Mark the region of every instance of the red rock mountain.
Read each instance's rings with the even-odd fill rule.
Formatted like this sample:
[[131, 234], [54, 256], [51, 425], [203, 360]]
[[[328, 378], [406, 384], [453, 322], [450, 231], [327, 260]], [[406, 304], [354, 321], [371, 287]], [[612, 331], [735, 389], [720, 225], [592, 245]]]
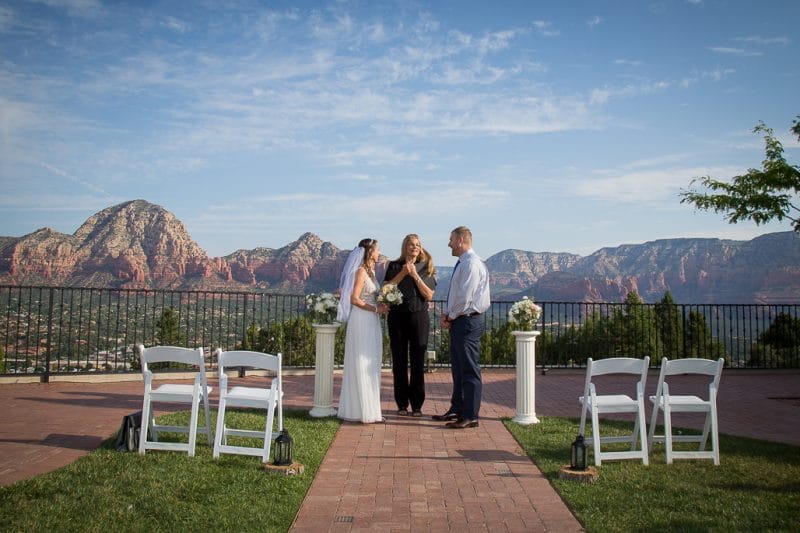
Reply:
[[311, 233], [304, 234], [296, 241], [280, 249], [258, 248], [251, 250], [240, 250], [226, 257], [212, 258], [194, 242], [182, 223], [173, 214], [161, 207], [142, 200], [136, 200], [107, 208], [89, 218], [72, 236], [44, 228], [19, 238], [0, 238], [0, 284], [35, 284], [94, 287], [181, 289], [271, 290], [285, 292], [301, 292], [334, 285], [347, 254]]
[[[280, 249], [260, 248], [237, 251], [227, 256], [212, 258], [194, 242], [179, 219], [163, 208], [140, 199], [110, 207], [90, 217], [72, 236], [44, 228], [23, 237], [0, 237], [0, 284], [171, 289], [226, 290], [253, 290], [292, 293], [301, 293], [336, 287], [347, 253], [309, 232]], [[647, 302], [659, 301], [668, 290], [679, 303], [800, 303], [800, 235], [792, 232], [766, 234], [747, 242], [715, 239], [669, 239], [602, 249], [584, 258], [575, 254], [506, 250], [487, 258], [493, 298], [512, 300], [532, 293], [538, 301], [571, 301], [620, 302], [633, 290]], [[446, 298], [450, 268], [441, 267], [436, 299]]]

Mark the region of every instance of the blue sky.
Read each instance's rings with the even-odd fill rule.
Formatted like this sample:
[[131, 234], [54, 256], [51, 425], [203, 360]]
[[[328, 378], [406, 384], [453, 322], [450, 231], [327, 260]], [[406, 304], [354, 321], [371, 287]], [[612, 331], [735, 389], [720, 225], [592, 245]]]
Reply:
[[679, 193], [693, 177], [708, 175], [724, 180], [762, 163], [764, 141], [750, 132], [760, 119], [775, 130], [791, 163], [798, 164], [800, 149], [788, 129], [800, 110], [800, 48], [797, 36], [800, 1], [658, 1], [334, 1], [330, 2], [26, 0], [0, 2], [0, 235], [21, 236], [44, 226], [69, 234], [99, 209], [139, 197], [160, 205], [181, 218], [192, 237], [213, 257], [262, 246], [277, 248], [310, 231], [341, 248], [351, 248], [363, 236], [377, 237], [388, 256], [397, 255], [403, 235], [417, 232], [440, 265], [454, 264], [446, 246], [451, 228], [463, 224], [473, 228], [476, 250], [483, 258], [508, 248], [588, 254], [602, 247], [681, 237], [751, 238], [759, 234], [790, 229], [789, 224], [727, 224], [719, 214], [698, 212], [679, 201]]

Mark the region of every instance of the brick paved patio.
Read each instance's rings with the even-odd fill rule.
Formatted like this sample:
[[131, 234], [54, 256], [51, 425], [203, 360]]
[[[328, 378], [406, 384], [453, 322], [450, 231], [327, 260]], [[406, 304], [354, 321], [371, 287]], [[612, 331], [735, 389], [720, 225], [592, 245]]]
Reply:
[[[512, 369], [486, 371], [481, 427], [467, 430], [448, 430], [429, 419], [400, 418], [393, 414], [390, 373], [383, 374], [382, 394], [387, 423], [370, 425], [346, 423], [339, 430], [295, 522], [294, 531], [379, 529], [405, 531], [423, 530], [570, 531], [581, 527], [538, 469], [524, 454], [499, 419], [514, 414], [514, 374]], [[0, 404], [4, 407], [0, 429], [0, 484], [5, 485], [59, 468], [88, 453], [116, 431], [123, 415], [141, 409], [141, 381], [107, 383], [0, 384]], [[724, 371], [719, 394], [720, 432], [800, 445], [800, 372], [742, 371]], [[536, 410], [538, 416], [578, 416], [577, 396], [581, 394], [584, 372], [558, 369], [536, 379]], [[451, 386], [448, 369], [426, 375], [428, 399], [424, 408], [427, 414], [446, 410]], [[286, 376], [286, 408], [310, 409], [313, 399], [313, 375]], [[648, 379], [648, 394], [654, 390], [658, 374], [654, 370]], [[334, 381], [338, 398], [339, 374]]]

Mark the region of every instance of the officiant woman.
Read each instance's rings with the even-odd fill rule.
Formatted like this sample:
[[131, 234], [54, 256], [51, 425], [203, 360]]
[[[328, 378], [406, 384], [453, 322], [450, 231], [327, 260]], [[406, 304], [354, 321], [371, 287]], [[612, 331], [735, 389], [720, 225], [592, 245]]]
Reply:
[[397, 285], [403, 296], [403, 303], [391, 307], [387, 320], [393, 363], [394, 397], [398, 408], [398, 415], [421, 417], [423, 404], [425, 399], [424, 364], [430, 326], [428, 309], [436, 288], [435, 269], [431, 255], [423, 247], [417, 234], [409, 234], [403, 239], [400, 257], [388, 264], [384, 282]]

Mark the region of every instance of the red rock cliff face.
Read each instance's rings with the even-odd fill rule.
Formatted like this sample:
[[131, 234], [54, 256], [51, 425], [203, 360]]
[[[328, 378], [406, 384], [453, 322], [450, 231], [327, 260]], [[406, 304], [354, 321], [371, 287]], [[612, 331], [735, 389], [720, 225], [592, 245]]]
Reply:
[[29, 283], [36, 283], [40, 280], [52, 285], [59, 285], [66, 282], [79, 263], [85, 259], [85, 253], [80, 250], [81, 241], [74, 236], [60, 233], [48, 228], [44, 228], [17, 239], [10, 240], [0, 252], [0, 277], [4, 282], [24, 284]]

